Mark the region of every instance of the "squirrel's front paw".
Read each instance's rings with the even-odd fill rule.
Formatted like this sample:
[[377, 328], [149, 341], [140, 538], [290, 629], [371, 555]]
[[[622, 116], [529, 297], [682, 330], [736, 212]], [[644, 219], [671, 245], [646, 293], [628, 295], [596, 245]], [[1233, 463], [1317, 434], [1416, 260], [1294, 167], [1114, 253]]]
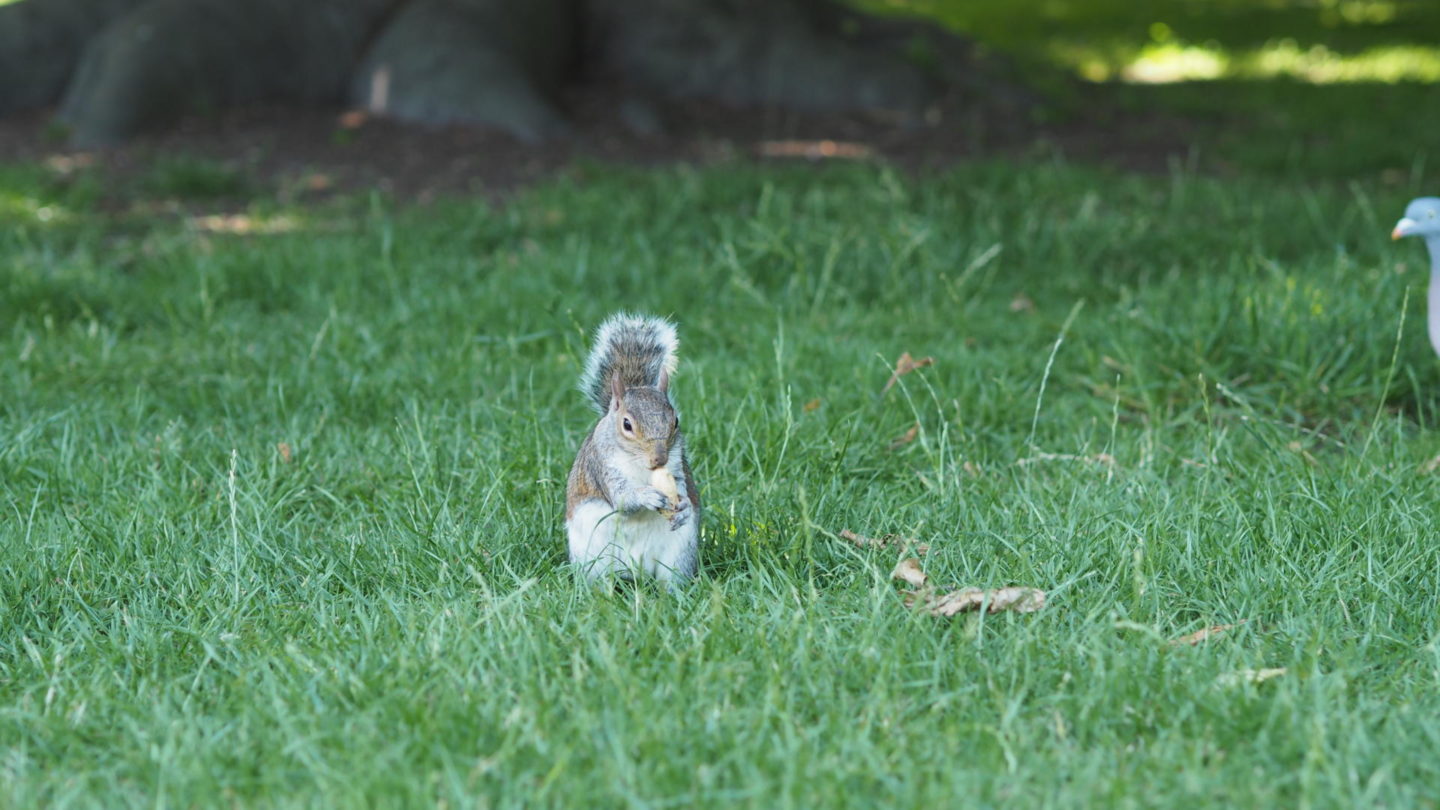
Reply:
[[657, 511], [668, 509], [670, 505], [670, 500], [666, 494], [655, 488], [647, 487], [637, 490], [635, 498], [635, 505], [638, 509]]
[[688, 523], [693, 513], [690, 501], [686, 498], [682, 497], [669, 518], [669, 526], [671, 530], [679, 529]]

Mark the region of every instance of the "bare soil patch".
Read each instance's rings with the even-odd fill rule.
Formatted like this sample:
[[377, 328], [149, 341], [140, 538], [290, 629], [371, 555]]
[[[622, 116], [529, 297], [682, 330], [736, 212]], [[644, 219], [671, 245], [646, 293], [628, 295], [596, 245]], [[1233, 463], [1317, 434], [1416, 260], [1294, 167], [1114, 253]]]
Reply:
[[47, 113], [0, 120], [0, 161], [47, 162], [63, 173], [77, 168], [98, 169], [107, 179], [107, 203], [123, 205], [127, 183], [160, 161], [182, 155], [230, 166], [287, 200], [323, 198], [338, 193], [374, 188], [401, 198], [423, 202], [443, 196], [478, 194], [496, 198], [586, 162], [639, 166], [748, 160], [817, 163], [851, 160], [880, 160], [909, 171], [944, 167], [958, 161], [1049, 154], [1144, 171], [1163, 169], [1172, 157], [1185, 154], [1193, 125], [1181, 119], [1114, 112], [1098, 88], [1085, 88], [1095, 102], [1079, 104], [1090, 112], [1059, 122], [1037, 122], [1034, 109], [954, 98], [933, 107], [924, 124], [905, 124], [878, 114], [823, 114], [759, 108], [736, 108], [691, 101], [652, 106], [639, 113], [660, 131], [639, 135], [631, 125], [636, 114], [622, 88], [591, 86], [566, 100], [576, 126], [568, 138], [526, 143], [497, 130], [472, 126], [427, 127], [401, 124], [346, 110], [272, 107], [235, 110], [211, 117], [192, 117], [172, 129], [141, 137], [120, 148], [83, 152], [67, 148]]

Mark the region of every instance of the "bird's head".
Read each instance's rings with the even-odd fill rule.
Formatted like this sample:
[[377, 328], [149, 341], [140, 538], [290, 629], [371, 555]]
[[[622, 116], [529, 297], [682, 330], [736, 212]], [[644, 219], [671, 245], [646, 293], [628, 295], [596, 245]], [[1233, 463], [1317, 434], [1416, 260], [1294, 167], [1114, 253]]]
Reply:
[[1404, 216], [1395, 226], [1392, 232], [1392, 239], [1414, 236], [1431, 237], [1440, 236], [1440, 197], [1421, 197], [1412, 201], [1407, 205]]

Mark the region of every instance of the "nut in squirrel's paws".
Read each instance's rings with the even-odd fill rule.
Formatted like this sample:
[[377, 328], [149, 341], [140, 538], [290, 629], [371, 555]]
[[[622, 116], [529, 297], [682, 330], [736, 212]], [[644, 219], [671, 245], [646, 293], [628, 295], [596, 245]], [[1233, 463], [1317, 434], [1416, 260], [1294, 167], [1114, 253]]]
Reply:
[[669, 516], [669, 527], [672, 531], [680, 529], [690, 521], [692, 512], [691, 506], [688, 501], [681, 499], [678, 506], [673, 510], [666, 510], [661, 513]]
[[665, 495], [669, 501], [668, 511], [673, 513], [680, 505], [680, 499], [675, 479], [668, 469], [662, 467], [651, 471], [650, 484]]

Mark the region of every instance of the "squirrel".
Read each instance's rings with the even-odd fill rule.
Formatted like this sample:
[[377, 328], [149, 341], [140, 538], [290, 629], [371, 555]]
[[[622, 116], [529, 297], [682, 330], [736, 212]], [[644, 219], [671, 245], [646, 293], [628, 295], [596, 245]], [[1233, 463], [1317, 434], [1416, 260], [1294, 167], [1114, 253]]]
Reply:
[[678, 338], [674, 324], [664, 319], [618, 313], [605, 320], [597, 330], [579, 387], [601, 416], [579, 448], [567, 480], [566, 523], [570, 560], [593, 581], [612, 575], [631, 580], [638, 573], [648, 573], [671, 589], [690, 580], [697, 571], [701, 504], [686, 454], [677, 414], [667, 393], [677, 362]]

